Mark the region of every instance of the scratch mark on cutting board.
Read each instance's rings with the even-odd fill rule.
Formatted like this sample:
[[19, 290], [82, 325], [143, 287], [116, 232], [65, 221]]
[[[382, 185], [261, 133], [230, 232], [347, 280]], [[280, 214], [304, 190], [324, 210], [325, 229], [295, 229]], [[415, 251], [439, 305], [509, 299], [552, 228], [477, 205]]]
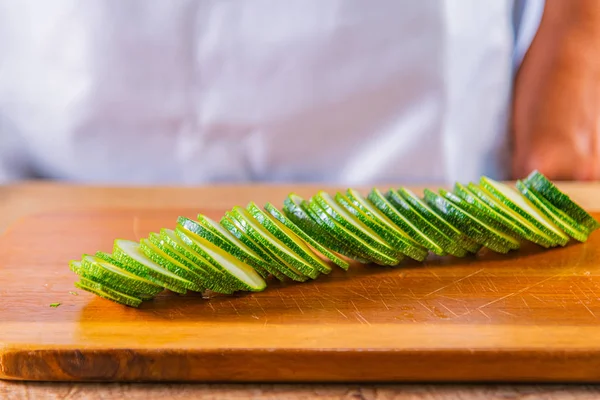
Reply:
[[437, 289], [429, 293], [422, 297], [427, 297], [431, 295], [441, 291], [458, 283], [462, 281], [478, 274], [482, 272], [484, 270], [483, 268], [466, 276], [462, 278], [458, 279], [447, 285]]
[[295, 298], [292, 297], [292, 299], [301, 313], [302, 314], [304, 314], [304, 312]]
[[521, 299], [525, 305], [527, 307], [525, 308], [531, 309], [531, 308], [526, 301], [523, 295], [519, 296], [521, 297]]
[[581, 300], [579, 301], [581, 305], [586, 308], [589, 313], [596, 319], [598, 318], [592, 311], [583, 301], [584, 300]]
[[371, 324], [360, 312], [356, 312], [357, 319], [360, 321], [364, 321], [367, 325], [371, 325]]
[[478, 308], [477, 311], [478, 311], [482, 314], [488, 319], [491, 319], [484, 311]]
[[426, 270], [432, 275], [439, 280], [442, 281], [442, 280], [432, 269], [428, 268]]
[[[516, 295], [519, 295], [535, 287], [540, 285], [545, 282], [558, 277], [562, 275], [562, 273], [557, 274], [544, 279], [536, 283], [523, 288], [515, 292], [506, 295], [496, 299], [476, 308], [476, 310], [482, 309], [498, 302]], [[467, 315], [473, 312], [475, 310], [471, 310], [462, 316]]]
[[277, 290], [276, 291], [276, 292], [278, 295], [284, 306], [287, 307], [287, 304], [285, 298], [282, 296], [281, 291]]
[[536, 295], [532, 294], [530, 294], [528, 295], [543, 303], [547, 303], [547, 302]]
[[347, 319], [349, 318], [342, 312], [342, 311], [337, 308], [336, 307], [336, 311], [341, 314], [341, 315]]
[[514, 317], [516, 317], [516, 315], [506, 311], [500, 309], [496, 311], [498, 311], [498, 312]]
[[365, 299], [372, 302], [376, 302], [376, 301], [355, 291], [349, 288], [347, 288], [345, 289], [349, 292]]
[[231, 306], [234, 310], [239, 317], [240, 315], [240, 314], [238, 310], [235, 306], [231, 300], [229, 302]]
[[457, 316], [459, 315], [454, 312], [449, 308], [442, 303], [439, 303], [440, 306], [444, 308], [450, 313], [456, 317], [459, 317]]
[[591, 300], [590, 299], [589, 295], [582, 290], [580, 286], [576, 283], [575, 286], [585, 297], [587, 300]]
[[359, 310], [355, 304], [351, 299], [350, 301], [355, 309], [356, 310], [355, 312], [357, 320], [359, 320], [359, 322], [363, 323], [363, 322], [369, 325], [371, 325], [371, 323], [361, 314]]
[[431, 309], [424, 304], [424, 303], [419, 300], [417, 302], [424, 308], [430, 312], [431, 313], [435, 315], [435, 314], [432, 309]]
[[257, 297], [253, 297], [257, 304], [265, 315], [267, 314], [264, 308], [260, 302]]
[[386, 308], [387, 310], [391, 310], [390, 309], [384, 300], [382, 299], [381, 301]]
[[213, 305], [210, 301], [209, 299], [208, 303], [209, 307], [214, 311], [212, 312], [216, 312], [216, 311]]
[[455, 298], [447, 296], [441, 295], [439, 295], [435, 297], [439, 298], [437, 299], [441, 298], [448, 299], [454, 301], [465, 303], [466, 301], [466, 300], [458, 298]]

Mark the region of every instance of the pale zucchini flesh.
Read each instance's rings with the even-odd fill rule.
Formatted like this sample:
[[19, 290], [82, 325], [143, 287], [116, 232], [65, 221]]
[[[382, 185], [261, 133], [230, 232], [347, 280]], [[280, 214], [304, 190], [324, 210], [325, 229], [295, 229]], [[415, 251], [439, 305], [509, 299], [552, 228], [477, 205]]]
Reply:
[[263, 291], [266, 287], [266, 283], [262, 277], [249, 265], [245, 263], [203, 237], [199, 236], [192, 232], [181, 227], [175, 229], [176, 234], [186, 243], [198, 252], [212, 264], [218, 267], [226, 273], [237, 280], [238, 288], [242, 290], [255, 291]]

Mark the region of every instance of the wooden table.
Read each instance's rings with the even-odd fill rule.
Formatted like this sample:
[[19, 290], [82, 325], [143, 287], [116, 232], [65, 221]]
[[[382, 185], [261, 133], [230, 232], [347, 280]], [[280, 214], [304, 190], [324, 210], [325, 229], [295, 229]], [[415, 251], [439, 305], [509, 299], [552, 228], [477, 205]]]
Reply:
[[[600, 386], [564, 385], [246, 385], [142, 384], [73, 384], [0, 382], [0, 399], [46, 398], [129, 398], [133, 399], [174, 398], [286, 398], [293, 399], [316, 398], [338, 399], [345, 398], [382, 399], [425, 398], [551, 398], [562, 398], [579, 399], [600, 397]], [[50, 183], [24, 183], [16, 185], [0, 187], [0, 232], [18, 219], [33, 213], [54, 210], [76, 210], [94, 208], [131, 208], [160, 209], [165, 207], [180, 208], [225, 207], [244, 204], [250, 200], [260, 203], [282, 199], [292, 190], [302, 195], [311, 195], [318, 187], [307, 185], [289, 185], [267, 186], [263, 185], [221, 186], [190, 188], [125, 188], [89, 187]], [[572, 184], [561, 185], [588, 210], [600, 211], [600, 184]]]

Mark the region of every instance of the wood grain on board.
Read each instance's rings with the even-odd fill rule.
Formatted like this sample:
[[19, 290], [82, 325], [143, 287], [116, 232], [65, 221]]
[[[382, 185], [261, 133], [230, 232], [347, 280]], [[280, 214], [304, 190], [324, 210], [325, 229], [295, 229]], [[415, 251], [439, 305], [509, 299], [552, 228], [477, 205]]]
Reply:
[[[19, 219], [0, 239], [0, 377], [7, 379], [61, 380], [296, 381], [466, 381], [600, 381], [600, 234], [591, 235], [589, 242], [546, 251], [530, 244], [505, 256], [483, 251], [479, 256], [463, 259], [431, 256], [426, 263], [406, 262], [395, 268], [355, 265], [347, 272], [339, 270], [308, 283], [271, 283], [265, 292], [203, 299], [200, 295], [181, 296], [166, 292], [137, 309], [120, 306], [73, 288], [76, 276], [69, 271], [67, 261], [98, 250], [110, 251], [114, 237], [138, 239], [162, 227], [172, 227], [178, 215], [195, 216], [199, 211], [217, 219], [233, 204], [244, 204], [254, 189], [257, 201], [282, 199], [289, 188], [262, 187], [223, 196], [219, 207], [219, 190], [205, 190], [196, 203], [175, 201], [176, 208], [151, 198], [127, 203], [119, 189], [108, 190], [114, 198], [106, 207], [70, 197], [46, 206], [44, 213], [24, 217], [12, 215], [4, 218]], [[600, 198], [600, 190], [593, 186], [591, 198], [580, 200], [585, 192], [581, 187], [574, 197], [590, 209], [589, 201]], [[154, 189], [166, 199], [170, 189]]]

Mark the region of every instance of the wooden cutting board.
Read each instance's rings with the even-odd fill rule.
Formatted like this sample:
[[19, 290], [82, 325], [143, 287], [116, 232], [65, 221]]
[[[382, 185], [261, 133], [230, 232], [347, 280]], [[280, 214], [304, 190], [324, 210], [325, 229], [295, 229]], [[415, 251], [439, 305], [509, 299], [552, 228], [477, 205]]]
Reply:
[[[181, 296], [166, 292], [138, 309], [123, 307], [74, 288], [75, 275], [69, 271], [67, 261], [98, 250], [110, 251], [114, 237], [138, 239], [162, 227], [172, 227], [178, 214], [194, 217], [199, 211], [218, 219], [225, 209], [206, 209], [60, 211], [20, 219], [0, 240], [0, 379], [64, 380], [291, 381], [600, 381], [600, 233], [593, 234], [588, 242], [545, 251], [533, 244], [504, 256], [488, 252], [466, 259], [430, 257], [424, 264], [409, 261], [396, 268], [353, 265], [348, 273], [341, 270], [307, 283], [271, 283], [265, 292], [203, 299], [200, 295]], [[49, 304], [62, 303], [54, 309]]]

